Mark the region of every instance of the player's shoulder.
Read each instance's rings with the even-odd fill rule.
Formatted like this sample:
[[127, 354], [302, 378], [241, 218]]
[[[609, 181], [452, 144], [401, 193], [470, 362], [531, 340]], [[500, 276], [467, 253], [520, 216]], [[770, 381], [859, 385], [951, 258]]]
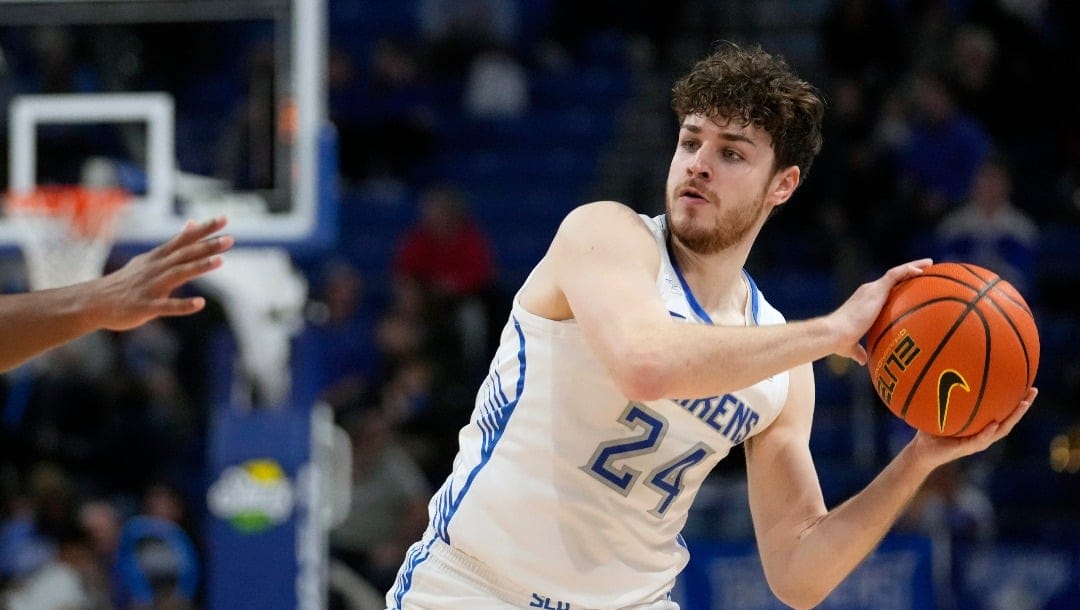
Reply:
[[645, 256], [656, 257], [656, 232], [651, 220], [624, 204], [616, 201], [595, 201], [580, 205], [567, 214], [557, 231], [550, 250], [560, 260], [571, 266], [579, 264], [582, 257], [607, 253], [609, 258]]
[[615, 200], [598, 200], [581, 204], [569, 212], [563, 221], [564, 225], [568, 223], [576, 224], [593, 222], [603, 220], [628, 222], [636, 220], [640, 222], [640, 215], [626, 204]]
[[557, 237], [588, 241], [603, 238], [607, 239], [623, 237], [632, 238], [642, 238], [652, 231], [646, 216], [640, 214], [624, 203], [612, 200], [599, 200], [582, 204], [569, 212], [560, 225]]

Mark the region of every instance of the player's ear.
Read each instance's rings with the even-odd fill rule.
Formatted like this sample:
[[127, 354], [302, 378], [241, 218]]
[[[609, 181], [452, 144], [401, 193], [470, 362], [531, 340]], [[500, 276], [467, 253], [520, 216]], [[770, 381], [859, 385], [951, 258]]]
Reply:
[[767, 197], [774, 206], [778, 206], [786, 202], [791, 196], [799, 184], [801, 172], [798, 166], [793, 165], [782, 169], [776, 172], [770, 182], [769, 189]]

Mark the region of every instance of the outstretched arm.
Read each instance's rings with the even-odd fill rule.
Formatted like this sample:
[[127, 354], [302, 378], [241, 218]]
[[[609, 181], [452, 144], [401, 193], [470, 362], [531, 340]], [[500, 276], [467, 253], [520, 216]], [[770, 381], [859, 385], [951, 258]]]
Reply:
[[1036, 394], [1034, 388], [1007, 419], [967, 438], [934, 437], [920, 432], [865, 489], [837, 507], [827, 512], [808, 446], [813, 408], [813, 384], [810, 364], [792, 372], [788, 403], [776, 421], [766, 430], [749, 440], [746, 447], [750, 504], [761, 558], [769, 585], [780, 599], [795, 608], [816, 606], [858, 566], [886, 534], [930, 473], [942, 464], [982, 450], [1008, 434], [1030, 406]]
[[632, 400], [718, 395], [744, 388], [775, 374], [834, 353], [865, 363], [866, 355], [859, 341], [877, 316], [893, 284], [920, 272], [930, 261], [926, 259], [895, 267], [878, 279], [863, 285], [836, 311], [828, 315], [782, 325], [748, 327], [686, 324], [672, 320], [655, 286], [660, 257], [655, 239], [637, 214], [625, 206], [612, 202], [600, 202], [579, 207], [564, 220], [549, 250], [520, 295], [522, 304], [534, 313], [554, 319], [575, 318], [594, 353], [606, 365], [625, 394]]
[[157, 317], [189, 315], [206, 306], [203, 297], [177, 298], [169, 295], [178, 287], [220, 266], [223, 259], [218, 255], [232, 247], [233, 239], [227, 235], [211, 236], [226, 225], [226, 218], [220, 217], [200, 223], [189, 222], [173, 239], [133, 258], [121, 268], [105, 276], [70, 286], [18, 294], [0, 296], [0, 371], [6, 371], [52, 348], [99, 329], [128, 330]]

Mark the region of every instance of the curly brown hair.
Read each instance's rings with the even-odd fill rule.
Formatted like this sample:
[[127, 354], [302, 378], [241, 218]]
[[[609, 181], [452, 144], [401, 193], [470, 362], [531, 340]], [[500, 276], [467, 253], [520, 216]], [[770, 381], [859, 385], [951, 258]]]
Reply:
[[813, 160], [821, 148], [824, 101], [815, 87], [797, 76], [782, 57], [765, 52], [759, 45], [745, 48], [731, 42], [719, 42], [709, 56], [697, 62], [690, 72], [676, 82], [672, 90], [672, 107], [681, 123], [687, 116], [697, 114], [712, 118], [739, 120], [744, 125], [753, 124], [771, 135], [777, 168], [799, 166], [802, 180], [808, 175]]

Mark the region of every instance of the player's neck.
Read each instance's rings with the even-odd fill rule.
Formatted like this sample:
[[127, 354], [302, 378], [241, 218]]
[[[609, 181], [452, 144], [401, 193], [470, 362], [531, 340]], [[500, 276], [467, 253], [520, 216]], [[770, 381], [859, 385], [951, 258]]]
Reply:
[[698, 302], [718, 323], [731, 323], [742, 319], [748, 297], [748, 290], [744, 277], [743, 270], [749, 251], [740, 244], [706, 255], [696, 253], [688, 249], [675, 239], [671, 239], [669, 246], [671, 255]]

